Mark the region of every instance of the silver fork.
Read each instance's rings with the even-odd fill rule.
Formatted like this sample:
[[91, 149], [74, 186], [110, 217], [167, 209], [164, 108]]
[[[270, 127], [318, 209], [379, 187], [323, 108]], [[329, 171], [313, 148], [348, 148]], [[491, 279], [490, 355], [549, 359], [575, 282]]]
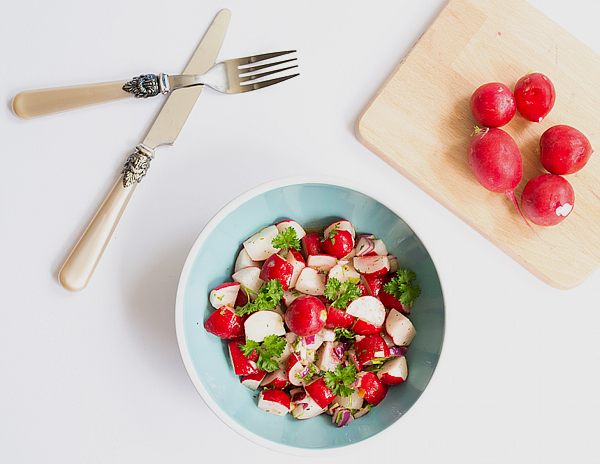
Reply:
[[283, 75], [266, 80], [260, 79], [297, 68], [296, 64], [280, 68], [284, 64], [294, 62], [298, 58], [290, 58], [275, 62], [268, 62], [269, 60], [296, 52], [292, 50], [251, 56], [223, 61], [216, 64], [205, 73], [200, 75], [143, 74], [125, 82], [121, 81], [26, 91], [17, 94], [13, 100], [13, 110], [20, 118], [30, 118], [129, 97], [147, 98], [162, 94], [167, 94], [174, 90], [197, 85], [206, 85], [219, 92], [232, 94], [261, 89], [287, 80], [299, 75], [299, 73]]

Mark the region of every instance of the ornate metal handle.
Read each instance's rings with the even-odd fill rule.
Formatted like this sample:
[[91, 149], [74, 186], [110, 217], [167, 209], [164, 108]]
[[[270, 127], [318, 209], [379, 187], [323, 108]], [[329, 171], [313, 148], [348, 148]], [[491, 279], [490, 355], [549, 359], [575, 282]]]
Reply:
[[146, 98], [155, 96], [159, 94], [167, 94], [170, 90], [168, 80], [168, 75], [162, 73], [158, 75], [154, 74], [145, 74], [135, 77], [124, 84], [122, 88], [123, 90], [132, 94], [137, 98]]

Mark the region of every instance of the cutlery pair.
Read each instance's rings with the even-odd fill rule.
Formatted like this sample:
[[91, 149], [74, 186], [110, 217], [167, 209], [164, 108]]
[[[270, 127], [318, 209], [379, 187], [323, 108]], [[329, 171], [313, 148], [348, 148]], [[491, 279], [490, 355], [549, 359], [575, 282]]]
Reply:
[[[18, 94], [13, 101], [14, 112], [20, 117], [29, 118], [94, 104], [130, 97], [146, 98], [160, 94], [168, 94], [166, 101], [143, 140], [128, 157], [123, 167], [119, 178], [65, 262], [58, 275], [59, 281], [64, 288], [71, 291], [79, 291], [86, 287], [137, 185], [147, 173], [157, 147], [174, 144], [205, 84], [223, 93], [238, 93], [261, 89], [292, 78], [298, 75], [276, 75], [298, 66], [277, 67], [293, 62], [296, 58], [290, 58], [274, 63], [269, 60], [293, 53], [293, 51], [278, 52], [225, 61], [214, 65], [226, 33], [231, 15], [228, 9], [223, 9], [216, 16], [181, 75], [170, 76], [165, 74], [139, 76], [127, 82], [112, 82], [79, 86], [27, 91]], [[273, 76], [267, 80], [260, 80], [268, 76]]]
[[[135, 77], [127, 82], [121, 81], [26, 91], [17, 94], [13, 100], [13, 110], [17, 116], [25, 119], [91, 105], [130, 97], [147, 98], [161, 94], [165, 95], [175, 90], [200, 85], [206, 85], [219, 92], [233, 94], [256, 90], [285, 81], [300, 74], [279, 74], [297, 67], [293, 65], [280, 68], [278, 66], [296, 61], [297, 57], [275, 62], [267, 62], [271, 59], [296, 52], [292, 50], [258, 55], [224, 61], [216, 64], [203, 74], [184, 74], [180, 75], [156, 74], [145, 74]], [[265, 80], [260, 80], [275, 73], [280, 76]]]

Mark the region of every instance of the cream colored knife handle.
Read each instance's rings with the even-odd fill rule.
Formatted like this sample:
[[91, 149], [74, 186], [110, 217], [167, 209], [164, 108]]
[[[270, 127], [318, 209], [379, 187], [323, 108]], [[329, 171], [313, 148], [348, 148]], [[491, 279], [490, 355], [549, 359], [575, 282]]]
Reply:
[[127, 81], [118, 81], [116, 82], [98, 83], [94, 84], [25, 91], [16, 95], [13, 100], [13, 110], [16, 115], [22, 118], [31, 118], [68, 110], [126, 98], [133, 97], [132, 93], [126, 92], [123, 88]]
[[86, 287], [99, 261], [111, 238], [136, 186], [146, 174], [154, 155], [154, 150], [140, 143], [128, 158], [124, 166], [120, 177], [66, 261], [59, 273], [59, 280], [62, 286], [68, 290], [75, 292], [79, 291]]
[[104, 251], [110, 240], [135, 188], [135, 183], [127, 188], [123, 187], [123, 178], [120, 177], [66, 261], [59, 274], [59, 280], [62, 286], [70, 291], [77, 292], [86, 287]]

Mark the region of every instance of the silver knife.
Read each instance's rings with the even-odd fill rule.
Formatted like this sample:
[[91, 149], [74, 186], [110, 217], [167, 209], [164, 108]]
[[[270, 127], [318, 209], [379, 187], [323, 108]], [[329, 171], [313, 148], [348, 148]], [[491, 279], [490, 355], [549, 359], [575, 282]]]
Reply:
[[[59, 280], [62, 286], [68, 290], [76, 292], [86, 287], [137, 185], [145, 175], [154, 156], [155, 149], [162, 145], [172, 145], [176, 139], [202, 90], [202, 86], [181, 89], [170, 94], [143, 141], [136, 148], [126, 161], [120, 177], [69, 256], [59, 273]], [[231, 14], [229, 10], [223, 9], [216, 16], [183, 72], [185, 74], [202, 74], [212, 67], [215, 62], [229, 24]]]

